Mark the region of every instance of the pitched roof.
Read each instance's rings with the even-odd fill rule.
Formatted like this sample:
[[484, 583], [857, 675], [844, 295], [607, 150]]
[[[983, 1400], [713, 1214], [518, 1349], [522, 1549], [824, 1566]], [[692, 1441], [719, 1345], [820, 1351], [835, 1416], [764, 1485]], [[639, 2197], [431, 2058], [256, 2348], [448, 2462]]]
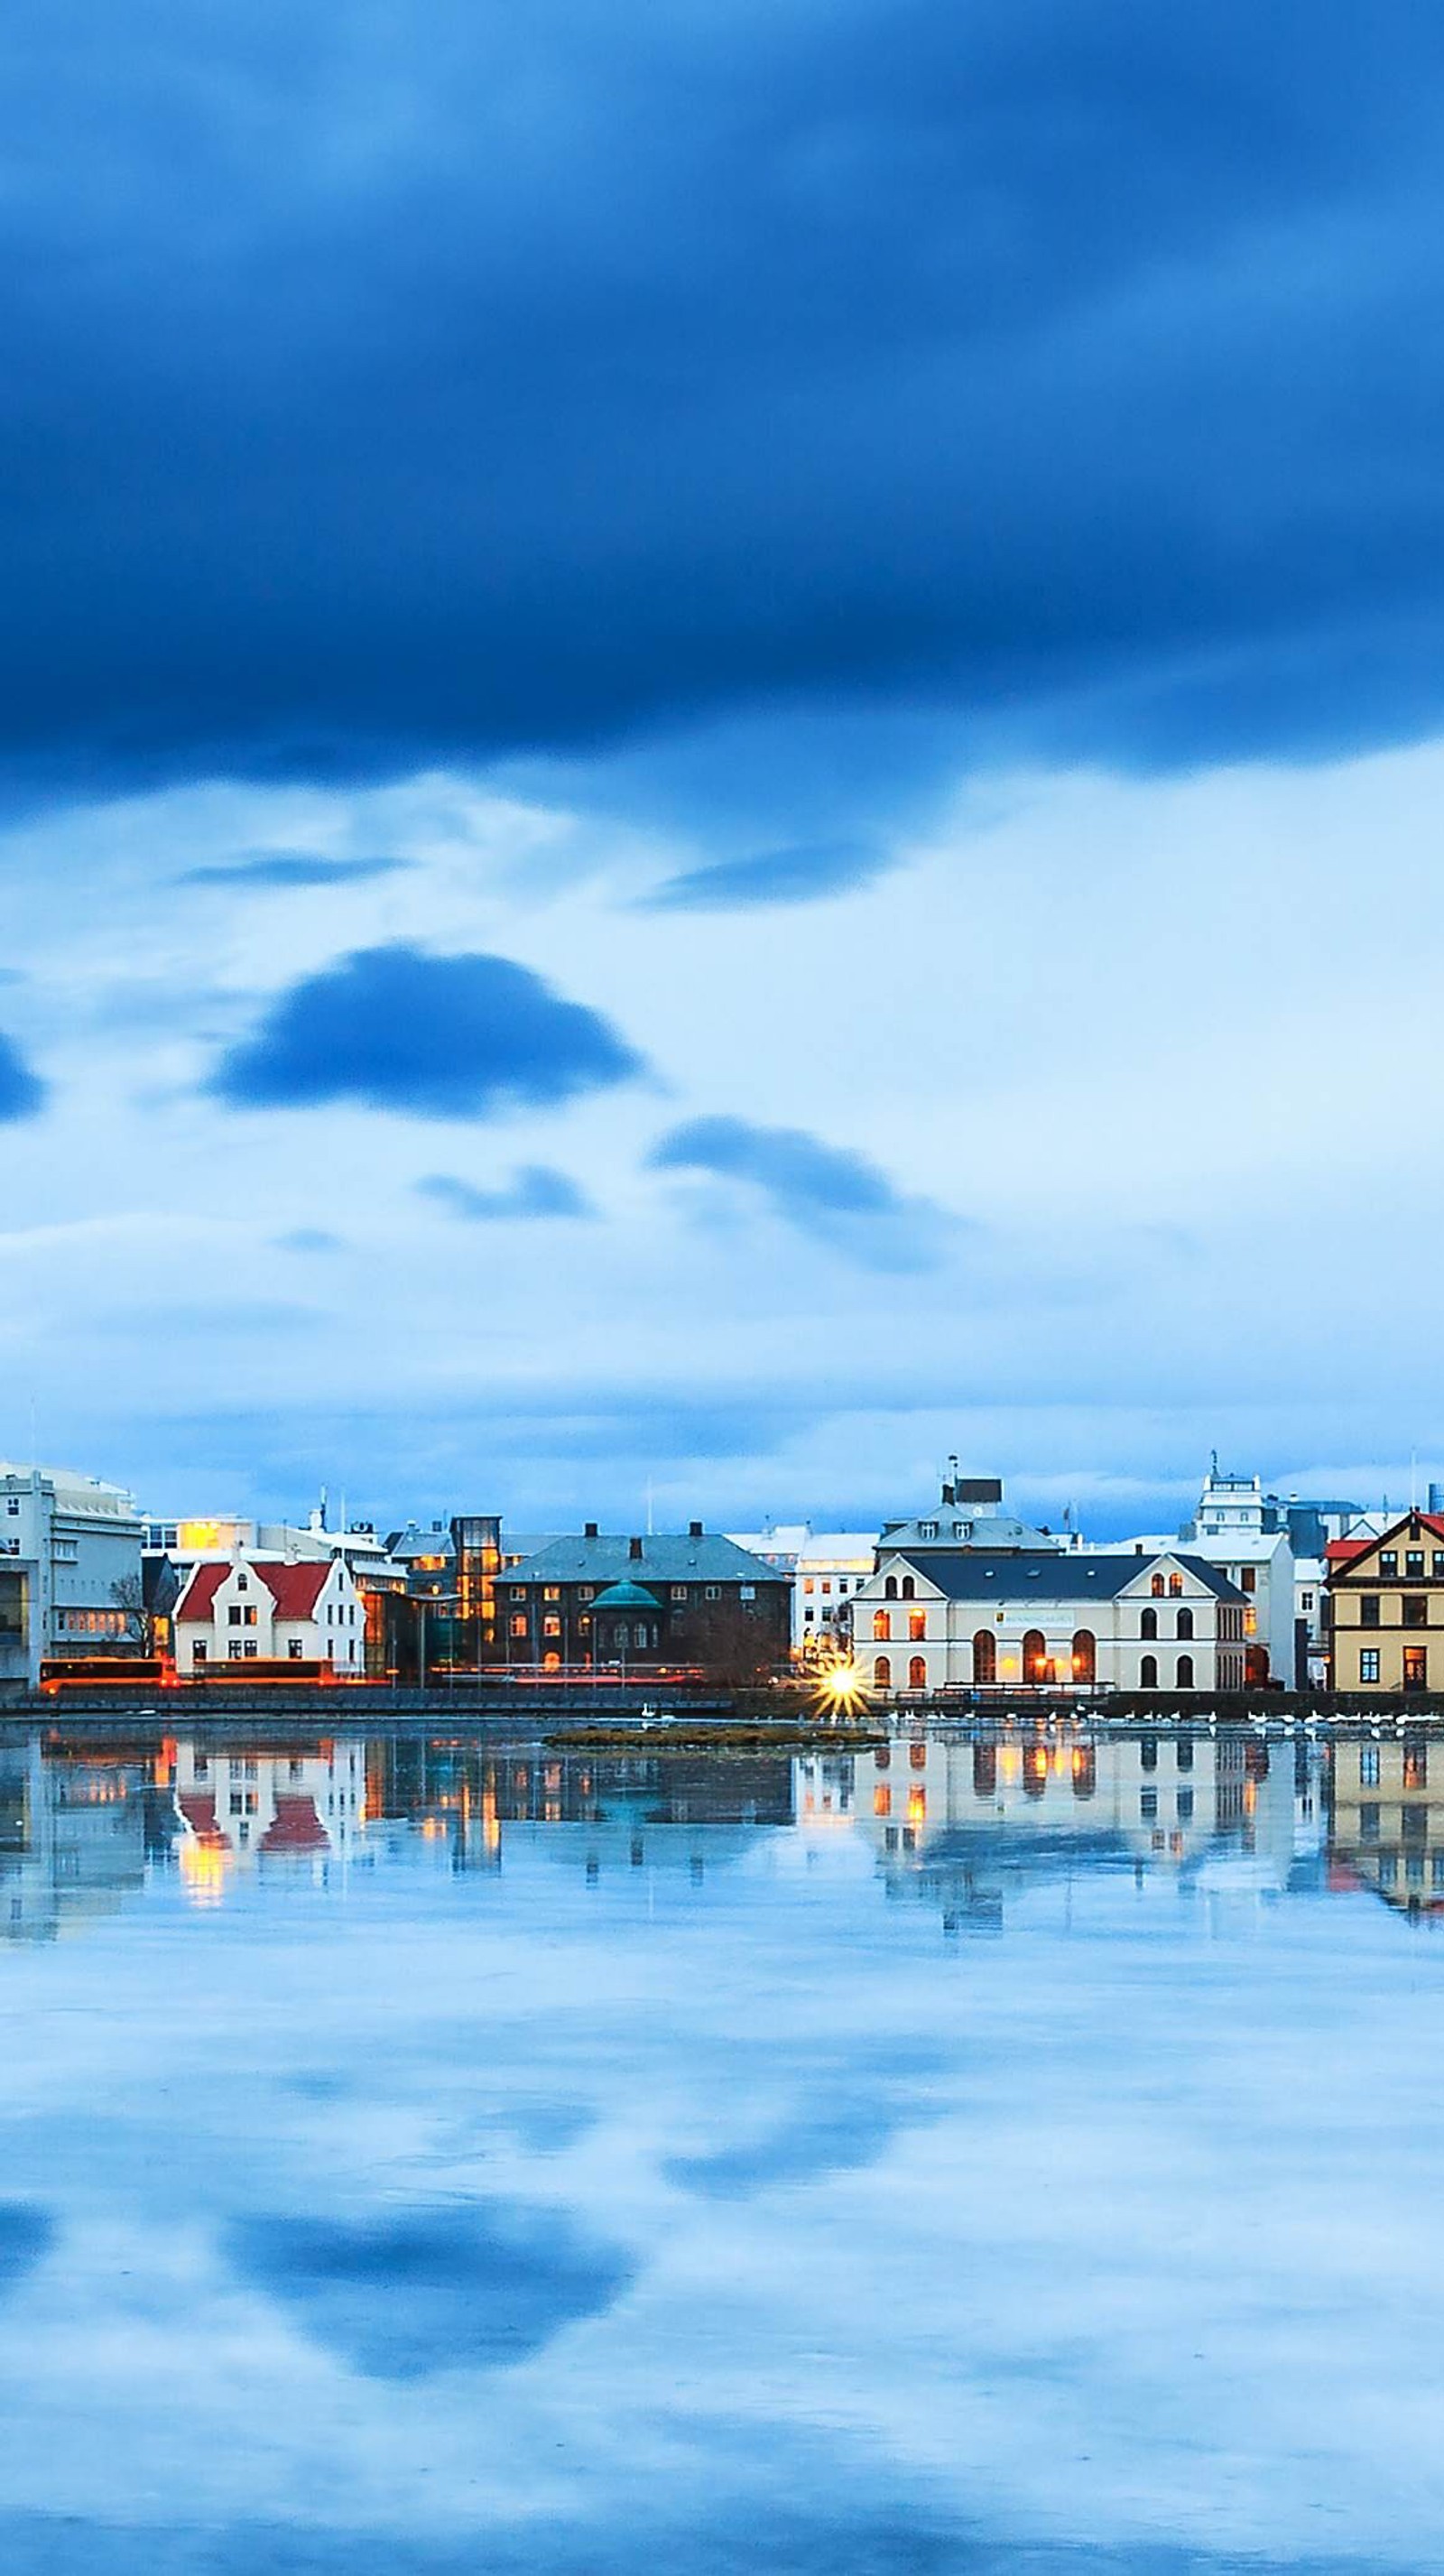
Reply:
[[1328, 1543], [1325, 1552], [1326, 1561], [1335, 1568], [1342, 1568], [1353, 1560], [1396, 1542], [1402, 1532], [1412, 1532], [1416, 1525], [1421, 1535], [1427, 1531], [1434, 1540], [1444, 1543], [1444, 1517], [1418, 1511], [1404, 1512], [1387, 1528], [1358, 1538], [1348, 1537]]
[[567, 1536], [553, 1540], [506, 1571], [508, 1582], [673, 1582], [703, 1580], [777, 1585], [787, 1581], [783, 1575], [720, 1534], [705, 1533], [700, 1536], [665, 1534], [640, 1539], [640, 1555], [632, 1556], [629, 1537], [603, 1534], [595, 1538]]
[[[970, 1549], [948, 1550], [930, 1548], [917, 1552], [916, 1573], [936, 1585], [946, 1597], [959, 1600], [1029, 1600], [1076, 1603], [1115, 1597], [1162, 1562], [1178, 1567], [1219, 1599], [1242, 1602], [1246, 1596], [1213, 1566], [1186, 1553], [1170, 1550], [1154, 1555], [1099, 1555], [1060, 1551], [994, 1552]], [[905, 1552], [884, 1548], [885, 1557], [902, 1556]]]
[[260, 1840], [259, 1850], [268, 1856], [280, 1853], [306, 1853], [329, 1848], [329, 1835], [318, 1814], [313, 1797], [308, 1795], [292, 1796], [281, 1794], [276, 1799], [274, 1816]]
[[[321, 1591], [332, 1571], [333, 1560], [269, 1560], [246, 1557], [243, 1570], [255, 1575], [272, 1597], [275, 1616], [296, 1619], [311, 1618]], [[235, 1561], [198, 1563], [179, 1600], [174, 1616], [177, 1624], [212, 1619], [217, 1591], [239, 1569]]]

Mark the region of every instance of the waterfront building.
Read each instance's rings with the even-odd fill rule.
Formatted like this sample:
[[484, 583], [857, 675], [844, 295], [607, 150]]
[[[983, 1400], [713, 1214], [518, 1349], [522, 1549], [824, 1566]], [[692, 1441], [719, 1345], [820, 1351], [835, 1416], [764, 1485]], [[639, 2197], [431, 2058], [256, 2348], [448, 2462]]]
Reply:
[[731, 1533], [732, 1542], [788, 1579], [791, 1589], [791, 1639], [794, 1658], [803, 1663], [834, 1661], [851, 1650], [851, 1598], [874, 1569], [878, 1535], [872, 1531], [814, 1531], [809, 1522], [787, 1525], [769, 1524], [756, 1533]]
[[1090, 1551], [935, 1549], [902, 1552], [883, 1542], [877, 1570], [854, 1600], [855, 1659], [863, 1680], [880, 1693], [1083, 1689], [1230, 1692], [1243, 1687], [1246, 1594], [1203, 1558], [1170, 1549], [1107, 1555]]
[[1251, 1689], [1273, 1682], [1287, 1688], [1305, 1686], [1308, 1648], [1298, 1632], [1294, 1553], [1283, 1506], [1264, 1494], [1259, 1478], [1221, 1474], [1214, 1458], [1194, 1514], [1173, 1534], [1148, 1533], [1099, 1550], [1112, 1555], [1118, 1546], [1152, 1553], [1182, 1546], [1192, 1556], [1213, 1566], [1244, 1595], [1245, 1681]]
[[196, 1562], [176, 1604], [173, 1623], [175, 1664], [182, 1677], [193, 1677], [216, 1663], [325, 1663], [340, 1679], [361, 1680], [365, 1672], [365, 1611], [354, 1579], [343, 1558], [253, 1557], [238, 1547], [229, 1558]]
[[42, 1661], [136, 1650], [141, 1640], [142, 1588], [141, 1565], [142, 1525], [129, 1492], [67, 1469], [0, 1464], [0, 1681], [36, 1687]]
[[791, 1632], [791, 1585], [786, 1577], [724, 1536], [709, 1534], [695, 1520], [685, 1535], [614, 1536], [589, 1522], [580, 1537], [558, 1538], [506, 1570], [503, 1582], [507, 1663], [553, 1670], [572, 1666], [625, 1674], [687, 1666], [725, 1685], [770, 1675], [787, 1665]]
[[264, 1522], [233, 1515], [179, 1517], [148, 1520], [143, 1571], [146, 1603], [157, 1652], [172, 1647], [175, 1604], [197, 1564], [228, 1564], [239, 1550], [251, 1557], [327, 1563], [339, 1559], [351, 1573], [364, 1611], [365, 1670], [376, 1677], [392, 1668], [390, 1602], [408, 1591], [408, 1568], [367, 1520], [335, 1530], [327, 1526], [324, 1499], [304, 1526]]
[[1335, 1539], [1327, 1549], [1332, 1688], [1337, 1692], [1391, 1695], [1444, 1691], [1444, 1517], [1414, 1511], [1393, 1520], [1386, 1529]]

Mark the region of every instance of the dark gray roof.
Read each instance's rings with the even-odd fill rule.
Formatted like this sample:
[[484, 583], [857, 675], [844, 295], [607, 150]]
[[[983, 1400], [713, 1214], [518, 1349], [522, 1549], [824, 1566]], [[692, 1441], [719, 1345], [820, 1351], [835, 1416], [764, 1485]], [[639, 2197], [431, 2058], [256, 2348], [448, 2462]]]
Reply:
[[699, 1536], [664, 1534], [641, 1539], [641, 1556], [633, 1557], [628, 1536], [566, 1537], [553, 1539], [534, 1554], [506, 1570], [508, 1581], [589, 1582], [603, 1584], [625, 1579], [638, 1583], [696, 1581], [786, 1585], [787, 1577], [718, 1533]]
[[1161, 1564], [1175, 1565], [1220, 1599], [1240, 1603], [1247, 1597], [1216, 1568], [1180, 1550], [1105, 1555], [1060, 1551], [991, 1552], [982, 1550], [925, 1548], [912, 1557], [885, 1544], [879, 1554], [885, 1562], [895, 1557], [913, 1564], [917, 1573], [936, 1585], [947, 1597], [960, 1600], [1038, 1599], [1073, 1602], [1113, 1597]]

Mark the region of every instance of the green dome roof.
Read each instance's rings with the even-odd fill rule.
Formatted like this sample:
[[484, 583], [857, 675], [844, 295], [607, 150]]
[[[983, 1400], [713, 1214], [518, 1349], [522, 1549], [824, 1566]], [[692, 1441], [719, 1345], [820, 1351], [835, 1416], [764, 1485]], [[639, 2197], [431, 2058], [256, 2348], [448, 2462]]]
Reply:
[[623, 1579], [607, 1588], [597, 1596], [593, 1606], [597, 1610], [640, 1610], [656, 1614], [660, 1612], [660, 1604], [654, 1595], [631, 1580]]

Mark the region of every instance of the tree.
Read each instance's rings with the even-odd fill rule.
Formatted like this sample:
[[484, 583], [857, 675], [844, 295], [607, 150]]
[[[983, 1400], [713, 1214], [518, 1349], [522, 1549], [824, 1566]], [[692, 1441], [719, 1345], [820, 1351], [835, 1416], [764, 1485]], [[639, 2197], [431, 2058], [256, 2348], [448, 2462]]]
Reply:
[[119, 1577], [110, 1587], [111, 1602], [127, 1615], [126, 1642], [148, 1657], [154, 1652], [155, 1616], [145, 1604], [143, 1578], [138, 1574]]

